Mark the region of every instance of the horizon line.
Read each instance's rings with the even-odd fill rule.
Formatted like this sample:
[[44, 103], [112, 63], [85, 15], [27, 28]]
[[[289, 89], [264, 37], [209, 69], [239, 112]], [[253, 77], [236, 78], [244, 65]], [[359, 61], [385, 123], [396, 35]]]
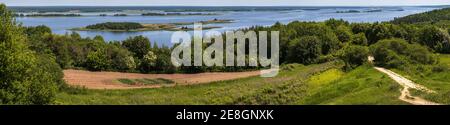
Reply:
[[450, 4], [446, 5], [447, 4], [437, 5], [410, 5], [300, 5], [296, 6], [288, 5], [194, 5], [145, 5], [97, 5], [19, 5], [9, 6], [5, 4], [6, 6], [11, 7], [400, 7], [398, 6], [405, 7], [412, 7], [431, 6], [450, 6]]

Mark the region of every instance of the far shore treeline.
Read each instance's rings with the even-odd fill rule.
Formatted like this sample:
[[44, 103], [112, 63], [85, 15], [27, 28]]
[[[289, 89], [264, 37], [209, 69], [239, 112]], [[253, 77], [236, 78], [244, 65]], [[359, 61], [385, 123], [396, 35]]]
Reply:
[[[94, 71], [108, 71], [154, 73], [193, 73], [215, 71], [221, 72], [254, 70], [265, 67], [208, 67], [204, 66], [190, 67], [173, 67], [170, 58], [172, 47], [157, 44], [142, 36], [131, 37], [122, 41], [105, 41], [100, 35], [93, 38], [83, 38], [75, 32], [64, 35], [53, 34], [50, 28], [46, 26], [25, 27], [16, 22], [13, 13], [2, 4], [0, 8], [0, 65], [0, 83], [4, 83], [0, 87], [0, 104], [53, 104], [56, 91], [63, 91], [67, 86], [62, 79], [63, 75], [62, 69], [80, 69]], [[344, 70], [348, 71], [366, 62], [369, 55], [375, 56], [375, 65], [388, 68], [406, 68], [411, 65], [433, 65], [439, 63], [435, 53], [450, 53], [450, 24], [449, 20], [450, 14], [450, 8], [395, 19], [391, 22], [367, 23], [352, 23], [342, 20], [332, 19], [322, 22], [305, 22], [295, 21], [288, 24], [277, 23], [268, 27], [255, 26], [244, 30], [265, 31], [280, 31], [280, 64], [300, 63], [306, 65], [334, 61], [339, 61], [345, 64]]]

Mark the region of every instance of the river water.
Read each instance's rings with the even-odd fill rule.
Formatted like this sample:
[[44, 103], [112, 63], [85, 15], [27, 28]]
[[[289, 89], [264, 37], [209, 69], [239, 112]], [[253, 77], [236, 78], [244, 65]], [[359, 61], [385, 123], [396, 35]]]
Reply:
[[[279, 7], [267, 7], [263, 9], [256, 7], [249, 9], [249, 7], [238, 7], [231, 9], [227, 9], [227, 7], [210, 7], [206, 9], [200, 7], [196, 8], [194, 7], [187, 9], [178, 9], [175, 7], [168, 8], [144, 7], [137, 9], [125, 9], [97, 12], [84, 12], [79, 10], [61, 13], [75, 13], [83, 15], [79, 17], [17, 17], [17, 21], [21, 22], [26, 26], [46, 25], [52, 29], [53, 33], [60, 34], [64, 34], [73, 32], [67, 29], [87, 26], [93, 24], [107, 22], [128, 22], [151, 23], [169, 23], [190, 22], [203, 21], [217, 19], [230, 19], [235, 21], [233, 23], [219, 24], [211, 24], [205, 26], [219, 26], [223, 28], [212, 29], [222, 31], [233, 30], [257, 25], [262, 26], [269, 26], [276, 22], [287, 23], [297, 20], [304, 21], [323, 21], [331, 18], [342, 19], [352, 22], [377, 22], [388, 21], [398, 17], [419, 13], [441, 8], [437, 6], [435, 7], [316, 7], [312, 8], [292, 7], [287, 8]], [[95, 31], [76, 31], [83, 37], [93, 37], [97, 35], [103, 36], [105, 40], [109, 41], [116, 40], [123, 40], [131, 36], [143, 35], [149, 38], [152, 42], [156, 42], [160, 45], [162, 44], [171, 46], [170, 39], [173, 31], [153, 31], [131, 32], [117, 32]], [[189, 16], [185, 15], [169, 16], [140, 16], [141, 13], [158, 11], [159, 12], [169, 12], [175, 10], [185, 12], [201, 12], [214, 13], [214, 15], [195, 15]], [[355, 10], [362, 11], [359, 13], [337, 13], [337, 11], [348, 11]], [[128, 16], [111, 16], [120, 13], [128, 14]], [[108, 14], [108, 16], [99, 16], [99, 14]]]

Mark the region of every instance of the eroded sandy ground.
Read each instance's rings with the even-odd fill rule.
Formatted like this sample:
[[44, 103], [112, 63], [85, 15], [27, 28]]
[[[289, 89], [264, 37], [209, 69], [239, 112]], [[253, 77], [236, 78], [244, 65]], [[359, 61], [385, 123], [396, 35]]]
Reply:
[[392, 79], [401, 85], [404, 88], [401, 90], [401, 94], [399, 98], [401, 100], [410, 103], [414, 105], [441, 105], [438, 103], [432, 102], [421, 98], [419, 97], [412, 96], [409, 91], [409, 89], [414, 89], [422, 91], [429, 93], [435, 93], [435, 91], [429, 89], [423, 86], [419, 85], [404, 77], [390, 70], [384, 68], [378, 67], [376, 67], [374, 68], [381, 72], [386, 74]]
[[175, 84], [169, 86], [180, 85], [187, 85], [208, 83], [218, 81], [230, 80], [235, 79], [242, 78], [259, 75], [260, 71], [240, 72], [209, 73], [187, 74], [147, 74], [131, 73], [109, 72], [94, 72], [79, 70], [64, 70], [64, 78], [69, 85], [76, 86], [80, 86], [85, 87], [91, 89], [122, 89], [145, 88], [154, 88], [163, 87], [160, 85], [146, 85], [144, 86], [123, 84], [117, 81], [119, 79], [140, 79], [147, 78], [151, 79], [162, 78], [171, 80], [175, 82]]

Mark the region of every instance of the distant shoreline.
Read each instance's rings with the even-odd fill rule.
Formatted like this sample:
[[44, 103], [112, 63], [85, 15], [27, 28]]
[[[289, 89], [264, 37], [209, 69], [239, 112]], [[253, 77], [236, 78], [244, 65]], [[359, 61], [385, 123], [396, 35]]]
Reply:
[[[212, 20], [195, 22], [190, 22], [170, 23], [157, 23], [153, 24], [137, 23], [134, 24], [140, 24], [142, 28], [128, 29], [121, 29], [95, 28], [86, 28], [90, 26], [85, 27], [75, 28], [70, 29], [68, 30], [77, 31], [97, 31], [118, 32], [130, 32], [151, 31], [179, 31], [177, 30], [190, 31], [195, 29], [193, 28], [185, 26], [188, 25], [192, 25], [196, 23], [209, 24], [231, 23], [235, 21], [233, 20], [221, 20], [216, 19]], [[212, 29], [221, 28], [223, 27], [215, 26], [205, 26], [201, 29], [205, 30]], [[91, 25], [89, 26], [102, 25], [108, 23], [111, 25], [117, 24], [122, 22], [105, 22], [107, 23], [102, 23]], [[132, 23], [134, 22], [129, 22]]]
[[409, 5], [401, 6], [403, 5], [381, 6], [377, 6], [372, 6], [11, 6], [7, 7], [18, 12], [37, 12], [35, 11], [44, 12], [67, 12], [75, 10], [80, 10], [80, 12], [118, 12], [124, 10], [152, 10], [168, 12], [189, 12], [187, 11], [196, 12], [219, 11], [281, 11], [292, 10], [305, 9], [310, 10], [319, 9], [342, 8], [384, 8], [407, 7], [430, 7], [443, 8], [450, 7], [450, 5]]

